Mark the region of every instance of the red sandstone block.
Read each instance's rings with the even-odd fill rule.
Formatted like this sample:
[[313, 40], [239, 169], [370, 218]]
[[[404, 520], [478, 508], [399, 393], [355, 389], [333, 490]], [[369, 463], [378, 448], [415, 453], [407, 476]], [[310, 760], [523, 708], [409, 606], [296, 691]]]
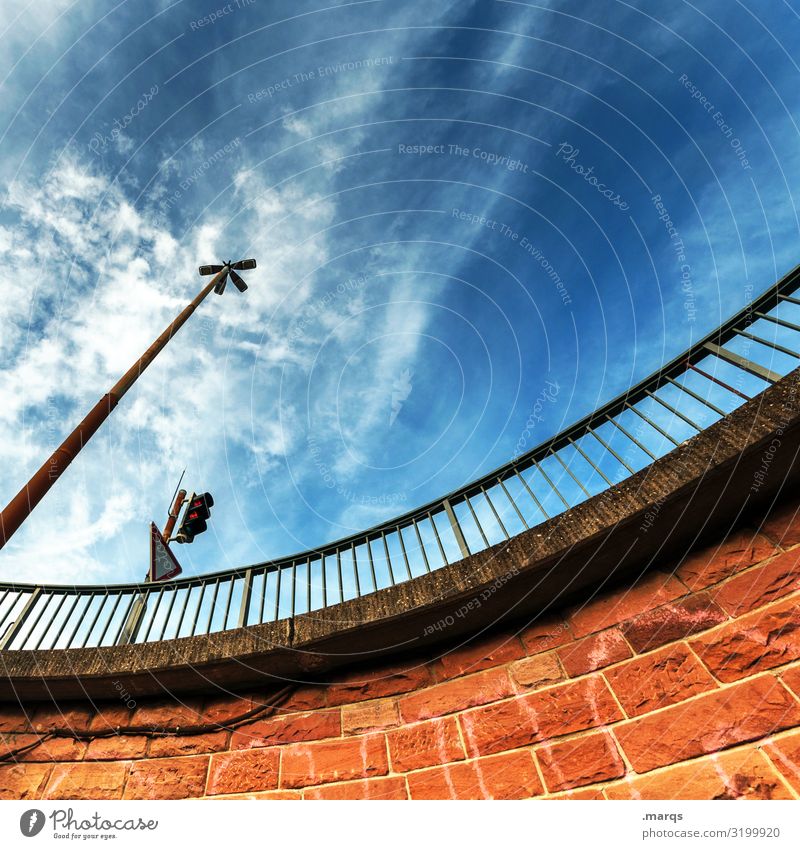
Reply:
[[569, 677], [576, 677], [623, 660], [632, 656], [630, 648], [619, 630], [615, 628], [603, 631], [559, 649], [557, 653], [563, 667]]
[[[325, 706], [325, 688], [321, 686], [301, 686], [293, 690], [281, 700], [276, 701], [276, 692], [274, 688], [260, 692], [243, 695], [225, 694], [209, 698], [203, 703], [198, 722], [225, 725], [241, 718], [247, 713], [268, 708], [274, 703], [273, 712], [278, 715], [294, 712], [305, 712]], [[252, 719], [267, 718], [274, 713], [267, 711], [260, 715], [256, 714]]]
[[712, 691], [688, 702], [678, 704], [616, 727], [614, 732], [634, 770], [640, 773], [760, 738], [800, 723], [800, 706], [773, 676], [763, 676], [723, 690]]
[[387, 734], [392, 768], [394, 772], [405, 772], [464, 759], [466, 755], [461, 740], [456, 718], [448, 717], [409, 725]]
[[727, 620], [727, 615], [711, 598], [707, 593], [700, 593], [657, 607], [638, 616], [622, 624], [623, 634], [636, 652], [642, 653], [711, 628]]
[[208, 724], [225, 725], [258, 708], [264, 703], [251, 696], [239, 696], [227, 694], [206, 699], [203, 704], [196, 724]]
[[82, 763], [56, 764], [53, 769], [43, 798], [68, 800], [73, 799], [108, 800], [122, 798], [123, 788], [128, 770], [128, 763]]
[[281, 786], [285, 788], [296, 788], [352, 779], [368, 778], [389, 773], [384, 735], [366, 735], [361, 737], [294, 745], [286, 748], [283, 755]]
[[777, 549], [769, 540], [752, 530], [743, 530], [732, 533], [722, 543], [689, 554], [676, 571], [677, 576], [693, 591], [699, 590], [714, 584], [775, 554]]
[[87, 730], [95, 712], [87, 705], [85, 706], [66, 704], [62, 707], [54, 706], [41, 707], [36, 710], [33, 719], [34, 728], [38, 733], [42, 733], [53, 730]]
[[268, 791], [260, 793], [251, 794], [250, 798], [255, 799], [278, 800], [302, 800], [302, 791], [296, 790], [291, 791], [287, 790], [279, 790], [275, 791]]
[[648, 573], [635, 584], [596, 598], [574, 609], [568, 620], [574, 634], [579, 637], [610, 627], [687, 594], [686, 588], [673, 576], [657, 571]]
[[184, 728], [197, 725], [202, 723], [202, 718], [197, 701], [188, 701], [184, 703], [178, 701], [160, 700], [142, 704], [135, 710], [130, 724], [137, 727], [142, 726], [156, 728], [171, 728], [175, 727]]
[[[280, 709], [284, 711], [305, 711], [316, 710], [326, 706], [326, 687], [318, 685], [309, 685], [296, 688], [280, 706]], [[269, 702], [268, 696], [263, 699], [263, 702]]]
[[549, 796], [547, 800], [586, 800], [590, 801], [599, 800], [605, 800], [605, 797], [600, 789], [579, 789], [577, 790], [569, 791], [553, 796]]
[[0, 707], [0, 732], [29, 732], [33, 730], [32, 719], [34, 710], [26, 710], [21, 704], [13, 707], [9, 706]]
[[399, 702], [401, 716], [405, 722], [414, 722], [462, 710], [502, 699], [512, 694], [513, 689], [506, 670], [501, 668], [488, 670], [463, 678], [455, 679], [447, 682], [404, 697]]
[[800, 543], [800, 507], [795, 503], [786, 506], [771, 514], [764, 523], [761, 530], [785, 549]]
[[110, 760], [131, 760], [145, 757], [148, 740], [147, 736], [141, 736], [113, 735], [115, 736], [94, 738], [89, 744], [83, 759], [87, 761]]
[[132, 710], [125, 705], [125, 703], [117, 702], [111, 704], [105, 704], [98, 706], [97, 712], [92, 718], [89, 725], [89, 729], [95, 731], [101, 731], [116, 730], [121, 727], [131, 725], [131, 720]]
[[408, 798], [405, 779], [401, 777], [385, 777], [356, 781], [311, 788], [307, 788], [304, 792], [304, 798], [316, 800], [404, 800]]
[[39, 799], [45, 786], [52, 768], [51, 764], [27, 764], [23, 765], [9, 764], [0, 764], [0, 800], [16, 800]]
[[794, 550], [780, 555], [762, 566], [756, 567], [730, 580], [713, 593], [713, 598], [722, 608], [735, 617], [800, 589], [800, 550]]
[[690, 763], [673, 766], [642, 776], [631, 775], [622, 781], [605, 787], [605, 794], [608, 799], [675, 800], [785, 799], [790, 799], [791, 795], [763, 756], [756, 749], [748, 748], [712, 755]]
[[206, 734], [185, 736], [169, 736], [152, 738], [148, 752], [148, 758], [184, 756], [204, 754], [222, 751], [228, 748], [228, 731], [220, 731]]
[[498, 666], [525, 656], [526, 652], [518, 637], [511, 635], [503, 634], [488, 638], [480, 637], [473, 642], [458, 647], [440, 657], [434, 666], [439, 680], [444, 680]]
[[777, 770], [783, 775], [786, 780], [796, 791], [800, 793], [800, 730], [764, 745], [763, 750]]
[[11, 752], [16, 752], [31, 745], [36, 743], [41, 739], [39, 735], [23, 733], [6, 733], [0, 732], [0, 757], [4, 758], [8, 758], [8, 762], [15, 762], [20, 760], [24, 760], [24, 755], [21, 753], [9, 758], [8, 757]]
[[328, 704], [333, 706], [351, 702], [380, 698], [413, 691], [425, 686], [431, 682], [431, 675], [428, 667], [415, 661], [412, 665], [385, 667], [374, 670], [362, 670], [349, 674], [338, 682], [330, 685], [327, 696]]
[[781, 676], [782, 681], [797, 695], [800, 696], [800, 666], [798, 666], [785, 671]]
[[52, 738], [45, 740], [38, 746], [30, 750], [20, 757], [19, 761], [34, 762], [41, 762], [78, 761], [82, 760], [87, 748], [87, 742], [78, 741], [73, 738]]
[[512, 677], [520, 687], [527, 689], [533, 689], [554, 683], [563, 679], [564, 675], [554, 651], [546, 654], [539, 654], [523, 659], [511, 664], [509, 668]]
[[[124, 799], [175, 799], [196, 798], [203, 797], [209, 762], [208, 756], [138, 761], [131, 764], [129, 777], [125, 786]], [[103, 764], [97, 766], [108, 767]]]
[[212, 755], [206, 791], [206, 795], [233, 794], [277, 789], [278, 785], [280, 754], [279, 749], [253, 749], [241, 751]]
[[607, 731], [601, 731], [554, 744], [547, 743], [536, 750], [547, 790], [552, 793], [567, 790], [589, 784], [593, 784], [617, 778], [625, 774], [626, 767], [618, 752], [613, 739]]
[[552, 649], [572, 641], [573, 636], [566, 622], [560, 619], [551, 618], [543, 621], [536, 621], [520, 633], [520, 637], [528, 655], [532, 655]]
[[728, 625], [692, 640], [691, 646], [719, 680], [727, 683], [800, 659], [800, 599], [794, 598], [783, 601], [741, 617]]
[[504, 754], [412, 773], [407, 776], [411, 799], [525, 799], [543, 794], [543, 789], [530, 752], [524, 751]]
[[[305, 685], [296, 687], [280, 699], [276, 699], [276, 688], [271, 688], [241, 696], [220, 696], [204, 704], [204, 713], [211, 711], [209, 718], [213, 721], [227, 721], [225, 717], [233, 718], [242, 713], [244, 708], [255, 709], [268, 707], [274, 704], [276, 713], [305, 712], [326, 707], [326, 687], [322, 685]], [[265, 714], [264, 719], [270, 714]]]
[[464, 713], [461, 720], [468, 752], [471, 756], [488, 754], [521, 747], [552, 738], [603, 725], [624, 718], [606, 684], [599, 676], [589, 678], [537, 691], [494, 705], [489, 705]]
[[260, 792], [229, 795], [206, 796], [206, 801], [230, 801], [263, 800], [303, 800], [302, 791], [298, 790], [278, 790], [274, 791], [266, 791]]
[[396, 702], [391, 698], [342, 706], [342, 735], [362, 734], [377, 731], [399, 725], [399, 716]]
[[341, 715], [338, 709], [271, 717], [238, 727], [233, 733], [231, 739], [231, 749], [241, 749], [295, 743], [341, 736]]
[[687, 699], [692, 696], [718, 687], [713, 678], [684, 644], [678, 644], [633, 660], [606, 672], [606, 678], [628, 716], [638, 716]]

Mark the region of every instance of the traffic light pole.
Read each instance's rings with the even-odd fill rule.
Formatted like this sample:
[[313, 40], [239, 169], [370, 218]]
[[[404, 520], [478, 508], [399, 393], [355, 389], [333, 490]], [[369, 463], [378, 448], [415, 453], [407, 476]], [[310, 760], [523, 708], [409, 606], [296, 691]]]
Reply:
[[169, 542], [182, 506], [186, 499], [187, 494], [186, 490], [181, 490], [177, 493], [175, 501], [168, 514], [168, 520], [163, 530], [162, 535], [165, 541]]
[[200, 304], [214, 288], [219, 280], [229, 272], [222, 270], [214, 276], [137, 361], [103, 397], [5, 508], [0, 515], [0, 549], [5, 545], [65, 470], [118, 404], [120, 400]]

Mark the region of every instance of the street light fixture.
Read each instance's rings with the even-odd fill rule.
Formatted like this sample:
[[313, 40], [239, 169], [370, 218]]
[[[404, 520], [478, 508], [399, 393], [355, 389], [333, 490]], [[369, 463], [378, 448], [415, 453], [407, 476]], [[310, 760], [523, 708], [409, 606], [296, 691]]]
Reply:
[[208, 265], [199, 267], [199, 272], [201, 276], [223, 273], [213, 290], [219, 295], [223, 294], [226, 285], [228, 276], [240, 292], [244, 292], [248, 288], [245, 282], [236, 272], [239, 270], [250, 270], [256, 267], [256, 259], [247, 259], [234, 262], [228, 260], [224, 265]]

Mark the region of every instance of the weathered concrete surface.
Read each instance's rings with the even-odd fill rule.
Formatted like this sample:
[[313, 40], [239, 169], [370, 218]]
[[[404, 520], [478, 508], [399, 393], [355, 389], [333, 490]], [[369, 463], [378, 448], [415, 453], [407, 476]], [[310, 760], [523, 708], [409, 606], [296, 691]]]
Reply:
[[[233, 691], [276, 678], [308, 677], [352, 662], [418, 650], [439, 639], [439, 632], [428, 627], [451, 615], [455, 621], [447, 630], [448, 640], [465, 633], [474, 634], [501, 620], [527, 620], [593, 587], [621, 581], [658, 563], [662, 568], [694, 544], [741, 521], [742, 514], [763, 514], [784, 488], [796, 485], [800, 473], [800, 373], [799, 369], [721, 421], [619, 485], [511, 540], [413, 581], [329, 608], [283, 621], [204, 636], [134, 646], [42, 652], [10, 651], [0, 653], [0, 699], [15, 701], [45, 698], [102, 698], [116, 693], [115, 682], [133, 695], [206, 691], [225, 686]], [[752, 489], [768, 448], [772, 455], [761, 486]], [[462, 618], [455, 614], [477, 598], [481, 603]], [[648, 512], [658, 515], [648, 528], [642, 529]]]

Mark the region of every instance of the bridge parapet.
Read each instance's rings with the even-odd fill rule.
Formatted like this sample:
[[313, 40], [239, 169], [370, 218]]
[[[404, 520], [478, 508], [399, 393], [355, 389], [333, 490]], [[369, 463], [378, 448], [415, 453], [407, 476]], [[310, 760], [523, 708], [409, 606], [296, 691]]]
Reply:
[[800, 473], [800, 368], [686, 442], [613, 487], [515, 537], [419, 577], [333, 606], [283, 619], [182, 638], [59, 650], [15, 649], [0, 651], [5, 677], [0, 680], [0, 698], [108, 697], [121, 682], [132, 695], [200, 691], [219, 686], [235, 688], [274, 678], [312, 677], [361, 658], [421, 650], [440, 641], [476, 633], [499, 622], [534, 617], [593, 587], [621, 581], [671, 557], [677, 558], [700, 539], [735, 525], [744, 516], [767, 512], [773, 500], [796, 484]]
[[352, 600], [409, 583], [490, 550], [534, 529], [546, 529], [553, 518], [603, 494], [610, 494], [623, 482], [725, 418], [795, 367], [800, 356], [800, 266], [711, 333], [656, 372], [553, 437], [453, 493], [365, 531], [279, 560], [156, 585], [40, 586], [0, 583], [0, 651], [68, 650], [178, 640], [273, 622], [289, 622], [314, 611], [325, 620], [337, 619], [336, 608]]

